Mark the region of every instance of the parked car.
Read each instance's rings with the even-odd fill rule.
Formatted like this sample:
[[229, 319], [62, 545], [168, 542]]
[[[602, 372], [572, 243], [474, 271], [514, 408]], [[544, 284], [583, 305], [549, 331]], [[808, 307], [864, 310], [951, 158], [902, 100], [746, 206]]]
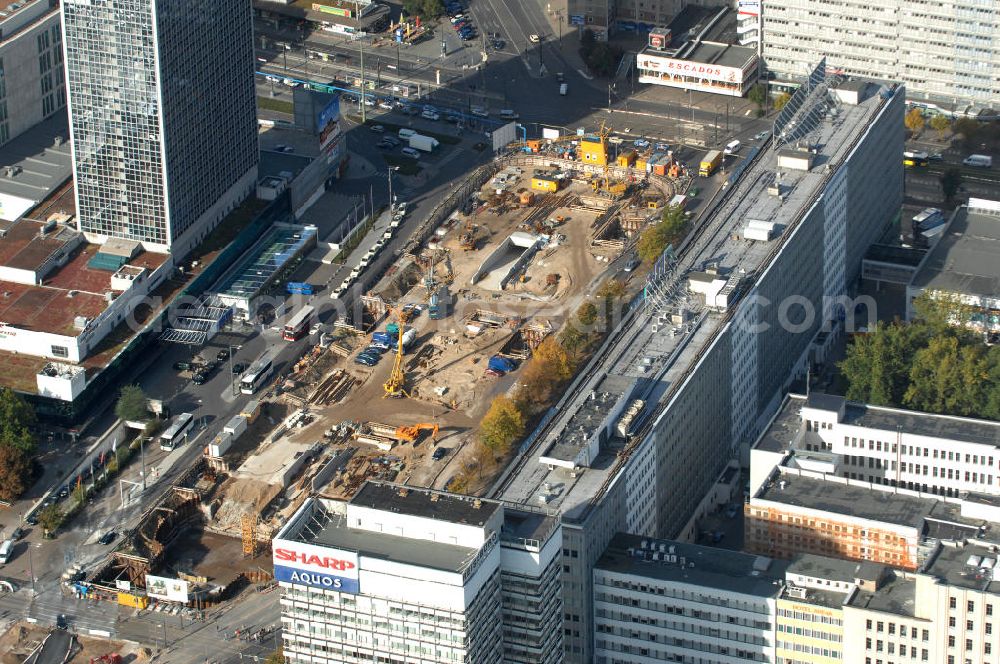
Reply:
[[183, 361], [178, 361], [173, 364], [174, 370], [179, 371], [188, 371], [191, 367], [191, 363]]
[[764, 130], [755, 135], [754, 138], [756, 140], [762, 140], [767, 139], [770, 135], [770, 131], [768, 130]]
[[502, 39], [494, 39], [492, 42], [494, 49], [501, 51], [505, 49], [505, 41]]
[[100, 537], [98, 543], [102, 545], [108, 545], [112, 543], [115, 539], [117, 534], [114, 530], [110, 530]]
[[634, 257], [628, 261], [624, 267], [624, 272], [631, 272], [637, 268], [640, 262], [638, 258]]
[[208, 381], [208, 377], [204, 371], [199, 371], [192, 375], [192, 382], [196, 385], [201, 385]]
[[408, 147], [404, 147], [401, 151], [402, 154], [413, 159], [420, 159], [420, 153], [415, 149]]
[[388, 345], [378, 345], [372, 344], [365, 349], [362, 354], [373, 355], [380, 355], [384, 353], [388, 350]]
[[390, 100], [384, 100], [378, 103], [379, 108], [386, 110], [394, 110], [395, 106], [394, 102]]
[[644, 149], [650, 147], [650, 142], [644, 138], [634, 139], [633, 143], [634, 147]]
[[385, 127], [380, 124], [374, 124], [369, 127], [369, 130], [375, 133], [385, 133]]
[[447, 455], [447, 448], [437, 447], [434, 451], [432, 455], [433, 460], [437, 461], [443, 458]]
[[538, 43], [541, 41], [541, 37], [537, 34], [533, 34], [529, 35], [529, 41], [532, 43]]
[[395, 147], [400, 145], [400, 140], [390, 135], [385, 135], [381, 140]]
[[369, 356], [360, 355], [353, 360], [357, 364], [363, 365], [369, 367], [373, 367], [378, 361], [373, 359]]
[[382, 139], [376, 143], [376, 147], [383, 149], [392, 149], [397, 146], [384, 139]]
[[432, 121], [436, 121], [440, 120], [440, 116], [437, 112], [425, 110], [421, 113], [421, 117]]
[[216, 358], [217, 361], [222, 362], [228, 360], [230, 354], [228, 349], [223, 349], [218, 351]]
[[939, 153], [933, 153], [928, 156], [929, 161], [941, 161], [945, 160], [943, 154], [938, 152]]
[[654, 146], [657, 151], [666, 152], [670, 151], [671, 147], [669, 144], [658, 142]]
[[232, 369], [232, 374], [238, 375], [244, 373], [248, 367], [248, 364], [238, 362], [233, 364]]

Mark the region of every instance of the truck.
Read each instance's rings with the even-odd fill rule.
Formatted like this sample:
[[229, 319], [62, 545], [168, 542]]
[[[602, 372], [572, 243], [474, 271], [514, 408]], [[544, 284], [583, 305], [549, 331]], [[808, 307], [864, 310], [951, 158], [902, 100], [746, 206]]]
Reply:
[[409, 147], [413, 149], [420, 150], [426, 152], [431, 152], [440, 145], [439, 141], [431, 137], [418, 134], [415, 134], [409, 137]]
[[981, 168], [992, 168], [992, 157], [987, 155], [973, 154], [963, 160], [963, 164], [966, 166]]
[[722, 154], [719, 150], [712, 150], [706, 154], [704, 158], [701, 160], [699, 168], [699, 176], [704, 177], [708, 177], [713, 174], [721, 162]]

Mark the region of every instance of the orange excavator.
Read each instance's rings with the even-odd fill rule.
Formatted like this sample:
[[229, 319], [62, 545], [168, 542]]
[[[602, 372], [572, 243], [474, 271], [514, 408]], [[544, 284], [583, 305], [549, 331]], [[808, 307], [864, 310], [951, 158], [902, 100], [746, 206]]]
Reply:
[[421, 431], [430, 431], [432, 438], [436, 439], [439, 429], [438, 424], [426, 423], [420, 423], [410, 426], [400, 426], [395, 431], [395, 437], [402, 442], [415, 442], [419, 437]]

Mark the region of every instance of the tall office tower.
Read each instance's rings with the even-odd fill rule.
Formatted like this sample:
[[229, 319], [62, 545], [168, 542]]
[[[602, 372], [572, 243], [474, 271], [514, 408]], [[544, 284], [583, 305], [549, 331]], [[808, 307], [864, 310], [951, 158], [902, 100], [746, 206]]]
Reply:
[[140, 241], [146, 249], [169, 251], [181, 258], [254, 188], [258, 159], [251, 4], [245, 0], [66, 0], [63, 4], [64, 41], [79, 229], [92, 241], [101, 242], [111, 237]]
[[0, 146], [52, 115], [65, 105], [64, 75], [62, 66], [61, 31], [59, 24], [59, 9], [52, 0], [31, 0], [19, 3], [0, 0]]
[[1000, 105], [1000, 44], [995, 37], [1000, 31], [1000, 4], [974, 0], [949, 0], [931, 3], [889, 0], [862, 3], [837, 0], [826, 2], [815, 0], [768, 0], [762, 7], [763, 54], [768, 70], [783, 78], [799, 80], [806, 75], [812, 62], [826, 55], [832, 68], [850, 75], [901, 81], [906, 86], [908, 98], [942, 106], [946, 110], [978, 110]]
[[730, 184], [703, 215], [680, 256], [663, 255], [649, 279], [644, 306], [634, 309], [556, 406], [555, 415], [534, 435], [534, 441], [491, 492], [507, 504], [542, 504], [562, 514], [564, 645], [567, 663], [593, 660], [592, 569], [616, 531], [690, 541], [694, 532], [694, 517], [726, 464], [764, 431], [793, 378], [805, 376], [807, 364], [822, 356], [841, 330], [840, 320], [855, 308], [842, 300], [857, 280], [863, 253], [899, 211], [902, 202], [903, 86], [826, 78], [822, 61], [775, 121], [772, 137], [725, 168]]
[[332, 664], [342, 662], [419, 662], [427, 664], [556, 664], [562, 661], [562, 620], [559, 586], [560, 521], [539, 511], [508, 510], [500, 503], [396, 485], [369, 482], [347, 503], [314, 497], [305, 503], [273, 540], [275, 575], [281, 586], [284, 655], [289, 664]]

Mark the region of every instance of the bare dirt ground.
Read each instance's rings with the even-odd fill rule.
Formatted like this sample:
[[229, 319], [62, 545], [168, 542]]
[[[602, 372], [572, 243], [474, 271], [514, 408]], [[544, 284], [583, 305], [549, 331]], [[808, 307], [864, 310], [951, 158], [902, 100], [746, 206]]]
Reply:
[[[44, 639], [49, 632], [49, 629], [22, 622], [12, 622], [3, 626], [4, 630], [0, 638], [0, 664], [21, 664], [26, 658]], [[119, 641], [76, 636], [74, 640], [74, 650], [67, 664], [87, 664], [94, 658], [113, 653], [121, 654], [124, 662], [148, 662], [150, 654], [147, 649], [132, 644]]]

